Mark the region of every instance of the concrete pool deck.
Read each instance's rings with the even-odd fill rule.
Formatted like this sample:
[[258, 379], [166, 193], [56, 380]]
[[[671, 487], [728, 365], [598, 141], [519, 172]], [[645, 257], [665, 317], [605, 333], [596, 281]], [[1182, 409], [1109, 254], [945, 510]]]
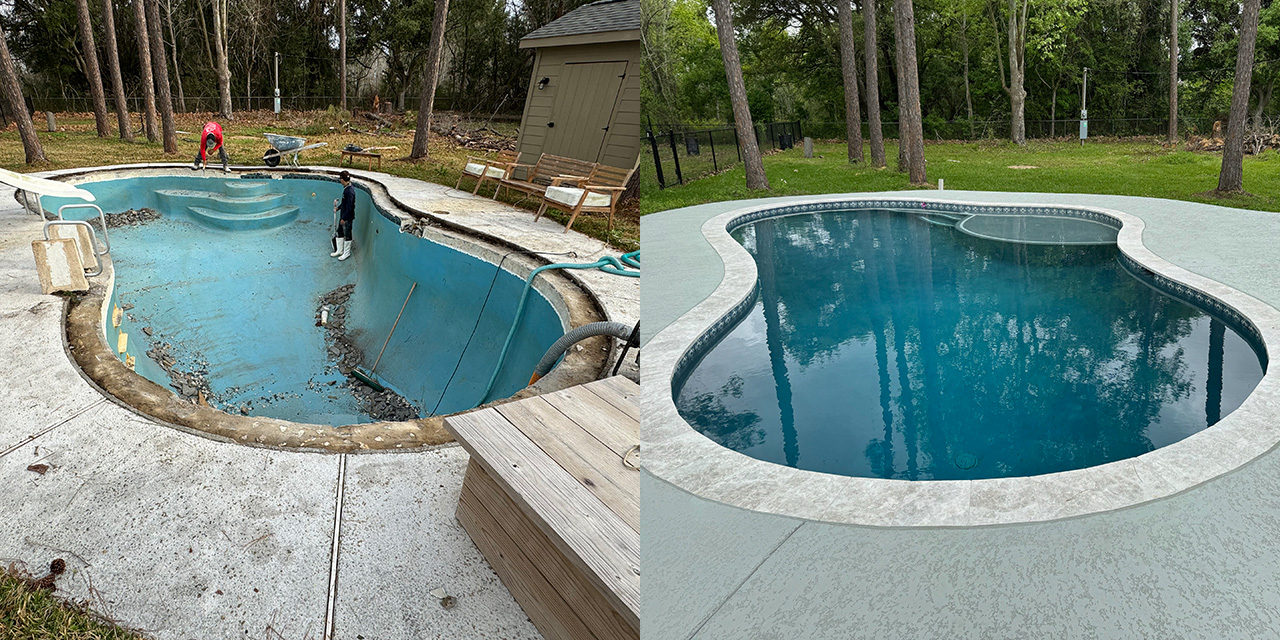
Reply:
[[[114, 403], [86, 381], [65, 352], [62, 298], [41, 295], [30, 246], [40, 235], [41, 221], [16, 203], [11, 189], [0, 189], [0, 329], [10, 338], [0, 349], [7, 363], [0, 388], [0, 524], [0, 563], [17, 563], [42, 576], [53, 558], [64, 558], [68, 571], [58, 580], [59, 595], [88, 602], [92, 609], [157, 638], [539, 638], [538, 634], [453, 516], [468, 455], [456, 444], [409, 452], [331, 454], [239, 446], [173, 429]], [[440, 215], [541, 252], [576, 250], [583, 261], [614, 250], [545, 219], [534, 224], [532, 213], [441, 186], [356, 169], [352, 175], [374, 177], [406, 205]], [[581, 273], [614, 320], [631, 324], [638, 316], [639, 283], [633, 278]], [[429, 593], [441, 587], [457, 604], [447, 610]], [[33, 464], [49, 465], [45, 474], [27, 469]], [[86, 171], [77, 169], [40, 174], [46, 176]]]
[[[1274, 633], [1280, 596], [1280, 544], [1275, 543], [1280, 523], [1280, 458], [1272, 450], [1231, 471], [1167, 497], [1122, 509], [1047, 522], [944, 528], [911, 528], [834, 524], [738, 508], [688, 493], [646, 471], [642, 481], [642, 552], [646, 578], [641, 608], [645, 638], [1040, 637], [1256, 637]], [[993, 203], [1097, 206], [1133, 214], [1145, 224], [1141, 242], [1156, 256], [1193, 273], [1225, 284], [1274, 307], [1280, 304], [1280, 275], [1274, 268], [1280, 215], [1150, 198], [1048, 194], [930, 191], [847, 195], [852, 198], [915, 198]], [[651, 266], [642, 283], [646, 342], [714, 292], [726, 276], [717, 254], [701, 233], [704, 222], [732, 210], [757, 205], [798, 203], [811, 198], [781, 198], [713, 204], [647, 215], [642, 220], [643, 243]], [[667, 428], [658, 423], [646, 400], [644, 434]], [[650, 374], [644, 382], [646, 399], [652, 387], [671, 384]]]

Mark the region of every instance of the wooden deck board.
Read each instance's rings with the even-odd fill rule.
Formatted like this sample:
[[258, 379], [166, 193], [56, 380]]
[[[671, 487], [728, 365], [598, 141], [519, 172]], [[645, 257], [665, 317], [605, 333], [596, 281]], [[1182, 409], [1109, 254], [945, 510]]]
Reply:
[[573, 387], [551, 394], [540, 396], [571, 420], [587, 427], [593, 435], [604, 443], [619, 456], [624, 456], [632, 446], [639, 443], [639, 425], [635, 420], [589, 389], [585, 386]]
[[584, 489], [577, 480], [543, 453], [541, 449], [495, 410], [488, 409], [449, 419], [448, 423], [468, 450], [526, 514], [557, 546], [565, 556], [587, 575], [621, 612], [638, 612], [639, 553], [637, 532], [600, 501]]
[[636, 497], [639, 491], [639, 473], [622, 465], [622, 458], [591, 434], [583, 425], [570, 420], [540, 396], [525, 402], [511, 403], [497, 407], [498, 412], [528, 437], [633, 529], [638, 531], [639, 507]]
[[[556, 549], [549, 539], [529, 521], [493, 479], [473, 460], [468, 466], [463, 498], [459, 504], [459, 519], [464, 520], [464, 508], [475, 512], [466, 516], [485, 529], [484, 533], [498, 552], [511, 561], [507, 570], [519, 572], [520, 594], [512, 593], [523, 604], [526, 599], [546, 598], [546, 602], [531, 606], [530, 618], [552, 611], [562, 620], [555, 623], [534, 622], [546, 636], [559, 637], [543, 627], [577, 629], [579, 620], [596, 634], [587, 636], [610, 640], [634, 639], [638, 634], [635, 626], [614, 610], [602, 596]], [[554, 590], [556, 597], [546, 597], [548, 590]], [[569, 632], [570, 637], [581, 637]]]
[[639, 624], [639, 473], [623, 464], [625, 453], [639, 441], [638, 385], [626, 379], [614, 378], [452, 417], [444, 424], [472, 455], [457, 516], [520, 603], [548, 637], [635, 640]]

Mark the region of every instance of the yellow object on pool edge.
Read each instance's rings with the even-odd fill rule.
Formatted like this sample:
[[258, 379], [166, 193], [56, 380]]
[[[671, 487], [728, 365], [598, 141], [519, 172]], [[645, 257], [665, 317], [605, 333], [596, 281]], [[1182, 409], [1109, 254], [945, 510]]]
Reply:
[[127, 350], [128, 340], [128, 334], [123, 332], [119, 334], [117, 348], [118, 353], [123, 353]]

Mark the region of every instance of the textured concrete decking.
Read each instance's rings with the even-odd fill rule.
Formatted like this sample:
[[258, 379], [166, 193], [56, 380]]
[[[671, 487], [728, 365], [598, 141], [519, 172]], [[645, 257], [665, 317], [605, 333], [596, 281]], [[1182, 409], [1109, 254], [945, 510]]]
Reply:
[[[0, 333], [8, 337], [0, 346], [4, 367], [0, 383], [0, 563], [22, 563], [41, 575], [54, 557], [66, 559], [68, 571], [59, 581], [59, 595], [88, 600], [92, 608], [159, 639], [216, 638], [325, 638], [327, 620], [333, 620], [334, 638], [497, 638], [517, 640], [541, 637], [453, 517], [468, 454], [455, 444], [419, 452], [338, 455], [253, 448], [219, 442], [161, 425], [109, 400], [82, 378], [65, 351], [61, 324], [63, 300], [40, 294], [30, 243], [40, 237], [41, 221], [15, 203], [11, 189], [0, 188]], [[380, 181], [401, 201], [523, 245], [542, 251], [576, 250], [584, 262], [610, 251], [599, 242], [544, 219], [534, 224], [531, 213], [437, 185], [353, 169]], [[579, 272], [600, 297], [611, 319], [631, 323], [638, 317], [639, 286], [635, 279]], [[443, 587], [457, 602], [446, 610], [428, 592]], [[26, 468], [37, 461], [51, 468], [43, 476]]]
[[[869, 527], [828, 524], [742, 510], [690, 495], [646, 473], [642, 483], [643, 637], [656, 639], [1002, 637], [1231, 638], [1275, 637], [1280, 614], [1280, 457], [1273, 451], [1234, 471], [1168, 498], [1116, 511], [1044, 523], [944, 529]], [[1275, 268], [1280, 215], [1148, 198], [945, 191], [920, 193], [924, 197], [995, 203], [1088, 204], [1135, 214], [1147, 224], [1142, 242], [1162, 259], [1243, 291], [1273, 306], [1280, 306], [1280, 271]], [[643, 245], [650, 265], [641, 288], [646, 341], [706, 297], [723, 280], [723, 266], [699, 230], [704, 221], [732, 209], [769, 202], [790, 203], [803, 197], [711, 204], [654, 214], [642, 218]], [[643, 384], [670, 384], [650, 377]]]

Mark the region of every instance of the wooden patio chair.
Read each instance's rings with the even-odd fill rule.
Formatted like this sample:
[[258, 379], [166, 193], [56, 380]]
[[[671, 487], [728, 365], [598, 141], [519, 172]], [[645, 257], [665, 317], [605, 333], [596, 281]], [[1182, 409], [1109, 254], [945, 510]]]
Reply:
[[468, 177], [474, 178], [476, 182], [473, 195], [477, 193], [481, 185], [485, 182], [491, 180], [496, 182], [508, 177], [518, 162], [519, 152], [512, 150], [504, 150], [499, 152], [497, 158], [487, 158], [468, 156], [467, 161], [456, 184], [455, 189], [459, 188], [462, 180]]
[[[636, 168], [623, 169], [606, 165], [598, 165], [595, 171], [585, 181], [568, 178], [555, 178], [551, 186], [548, 186], [542, 196], [543, 202], [535, 217], [536, 221], [550, 207], [570, 213], [570, 218], [565, 228], [566, 234], [580, 213], [589, 212], [609, 213], [607, 231], [611, 231], [615, 208]], [[574, 186], [565, 186], [572, 182]]]
[[527, 172], [523, 181], [510, 176], [501, 179], [493, 197], [496, 199], [500, 190], [505, 188], [541, 198], [547, 187], [552, 186], [554, 180], [585, 181], [596, 170], [596, 163], [543, 153], [534, 165], [520, 164], [513, 165], [513, 169], [524, 168]]

